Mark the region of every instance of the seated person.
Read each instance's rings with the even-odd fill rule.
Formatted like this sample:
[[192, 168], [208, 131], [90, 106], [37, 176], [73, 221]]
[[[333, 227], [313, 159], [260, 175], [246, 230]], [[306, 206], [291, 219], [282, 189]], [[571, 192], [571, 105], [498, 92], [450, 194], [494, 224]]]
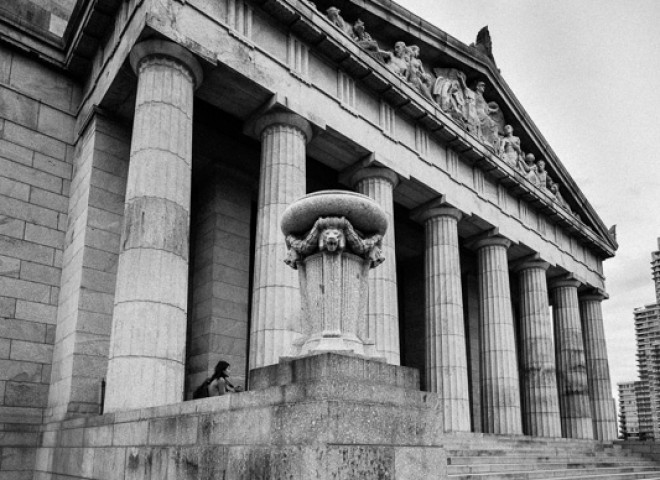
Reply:
[[239, 392], [243, 390], [241, 386], [234, 386], [229, 380], [231, 366], [228, 362], [221, 360], [216, 366], [211, 382], [208, 386], [208, 397], [217, 396], [221, 396], [228, 392]]

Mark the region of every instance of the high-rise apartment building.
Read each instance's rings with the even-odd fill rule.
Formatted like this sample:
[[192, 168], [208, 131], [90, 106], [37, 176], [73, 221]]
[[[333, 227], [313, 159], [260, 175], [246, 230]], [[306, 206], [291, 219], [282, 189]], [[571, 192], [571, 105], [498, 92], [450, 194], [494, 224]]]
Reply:
[[[656, 302], [634, 310], [634, 316], [637, 347], [637, 358], [639, 377], [639, 381], [619, 384], [620, 420], [620, 429], [625, 438], [629, 438], [626, 433], [634, 423], [638, 421], [639, 439], [660, 439], [660, 238], [658, 238], [658, 250], [652, 253], [652, 274], [655, 285], [656, 297]], [[630, 398], [632, 384], [634, 392], [636, 409], [632, 408]]]
[[639, 414], [637, 398], [638, 398], [637, 391], [642, 384], [638, 380], [631, 382], [618, 383], [619, 407], [619, 411], [620, 431], [623, 438], [633, 440], [639, 439]]

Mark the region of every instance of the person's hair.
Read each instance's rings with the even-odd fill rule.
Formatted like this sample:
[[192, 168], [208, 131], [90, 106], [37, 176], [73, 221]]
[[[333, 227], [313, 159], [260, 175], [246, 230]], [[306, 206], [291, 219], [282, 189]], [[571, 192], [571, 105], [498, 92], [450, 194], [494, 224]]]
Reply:
[[214, 379], [217, 379], [221, 377], [226, 378], [227, 376], [224, 372], [230, 365], [229, 363], [223, 360], [222, 360], [217, 363], [213, 376]]

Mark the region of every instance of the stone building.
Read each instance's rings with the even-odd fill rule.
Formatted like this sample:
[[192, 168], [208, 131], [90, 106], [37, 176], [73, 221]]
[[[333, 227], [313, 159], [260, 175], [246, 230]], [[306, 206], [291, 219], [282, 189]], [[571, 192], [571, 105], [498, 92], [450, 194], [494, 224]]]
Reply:
[[[572, 452], [576, 463], [617, 454], [603, 449], [616, 434], [601, 306], [606, 296], [602, 262], [613, 255], [618, 245], [498, 72], [487, 29], [480, 32], [475, 45], [467, 46], [390, 1], [222, 0], [110, 0], [58, 2], [52, 11], [28, 0], [19, 0], [17, 9], [0, 8], [0, 331], [0, 472], [13, 478], [225, 478], [435, 478], [464, 472], [447, 458], [478, 446], [497, 450], [501, 444]], [[296, 274], [285, 265], [286, 245], [279, 223], [284, 209], [300, 196], [323, 189], [357, 190], [379, 202], [390, 222], [382, 247], [386, 260], [370, 277], [365, 342], [375, 359], [330, 354], [292, 360], [307, 331]], [[221, 359], [228, 360], [248, 392], [216, 399], [184, 402]]]

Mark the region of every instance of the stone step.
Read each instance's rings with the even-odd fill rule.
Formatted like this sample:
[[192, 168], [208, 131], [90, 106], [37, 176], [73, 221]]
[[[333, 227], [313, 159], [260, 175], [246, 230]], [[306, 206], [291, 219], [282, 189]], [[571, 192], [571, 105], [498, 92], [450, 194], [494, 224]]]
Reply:
[[573, 464], [578, 463], [604, 463], [627, 464], [641, 463], [651, 465], [655, 465], [653, 461], [637, 456], [623, 456], [609, 455], [587, 456], [581, 456], [570, 453], [534, 455], [519, 454], [514, 455], [492, 456], [470, 456], [466, 455], [458, 456], [448, 456], [448, 464], [453, 465], [497, 464], [513, 464], [518, 463], [522, 464], [533, 463], [561, 463], [561, 462]]
[[455, 465], [453, 464], [448, 466], [448, 473], [457, 475], [462, 474], [504, 472], [536, 471], [563, 470], [581, 470], [581, 471], [612, 468], [618, 469], [625, 468], [647, 468], [653, 470], [659, 467], [651, 463], [622, 463], [615, 460], [607, 462], [593, 462], [589, 463], [575, 462], [546, 462], [491, 463]]
[[[622, 480], [643, 479], [650, 479], [660, 476], [660, 469], [656, 466], [640, 466], [636, 467], [616, 467], [594, 468], [575, 468], [551, 470], [543, 469], [530, 471], [530, 468], [514, 471], [501, 471], [495, 470], [479, 473], [455, 474], [449, 473], [448, 478], [459, 480], [547, 480], [589, 479], [591, 478], [604, 479]], [[534, 467], [530, 465], [526, 467]]]

